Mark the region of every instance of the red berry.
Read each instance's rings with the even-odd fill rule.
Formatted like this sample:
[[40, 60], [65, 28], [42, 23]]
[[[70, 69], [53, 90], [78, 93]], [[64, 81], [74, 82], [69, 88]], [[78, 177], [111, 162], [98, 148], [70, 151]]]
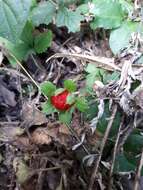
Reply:
[[66, 90], [61, 93], [57, 95], [51, 97], [51, 102], [54, 107], [59, 110], [64, 111], [65, 111], [71, 107], [72, 105], [66, 103], [67, 99], [67, 97], [69, 94], [70, 93]]

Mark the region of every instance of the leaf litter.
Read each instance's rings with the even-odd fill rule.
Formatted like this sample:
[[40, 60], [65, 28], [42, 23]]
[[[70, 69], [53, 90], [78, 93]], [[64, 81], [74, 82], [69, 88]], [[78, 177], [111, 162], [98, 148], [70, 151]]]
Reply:
[[[96, 47], [94, 42], [90, 39], [83, 40], [83, 44], [80, 45], [78, 38], [63, 44], [62, 40], [56, 37], [50, 49], [52, 56], [47, 53], [44, 57], [40, 57], [36, 60], [44, 59], [44, 67], [47, 72], [46, 79], [54, 82], [57, 86], [61, 86], [63, 80], [69, 77], [73, 79], [78, 76], [79, 81], [78, 88], [81, 89], [85, 82], [84, 72], [85, 66], [89, 63], [94, 65], [98, 68], [103, 69], [110, 72], [116, 70], [120, 73], [120, 78], [116, 81], [109, 81], [107, 84], [101, 85], [95, 81], [95, 92], [97, 96], [97, 113], [94, 107], [94, 117], [89, 121], [81, 114], [77, 110], [73, 115], [73, 119], [70, 128], [56, 121], [56, 115], [51, 115], [47, 117], [41, 112], [40, 107], [43, 98], [35, 88], [22, 71], [17, 70], [18, 75], [9, 75], [9, 69], [0, 71], [0, 86], [1, 90], [0, 99], [0, 110], [2, 110], [0, 114], [0, 152], [1, 158], [0, 162], [1, 166], [0, 173], [0, 188], [6, 190], [8, 185], [13, 189], [18, 189], [29, 190], [34, 189], [41, 190], [45, 189], [56, 190], [64, 189], [91, 190], [95, 188], [100, 189], [106, 189], [108, 181], [109, 183], [109, 189], [125, 189], [130, 188], [133, 178], [131, 182], [128, 176], [132, 175], [136, 179], [141, 176], [140, 169], [142, 165], [142, 158], [138, 166], [137, 173], [133, 173], [130, 169], [126, 175], [120, 171], [121, 164], [116, 158], [122, 153], [125, 142], [135, 129], [139, 132], [143, 132], [141, 127], [143, 112], [143, 66], [136, 63], [137, 56], [131, 46], [122, 51], [116, 58], [112, 58], [112, 55], [109, 49], [102, 48], [103, 42], [100, 43], [101, 47]], [[122, 119], [119, 124], [120, 126], [117, 130], [115, 135], [111, 136], [110, 132], [112, 129], [118, 112], [122, 114]], [[99, 130], [99, 126], [104, 118], [107, 124], [104, 132]], [[105, 116], [107, 99], [111, 101], [108, 106], [109, 110], [109, 117]], [[30, 71], [37, 81], [39, 81], [36, 74], [37, 67]], [[132, 89], [132, 84], [138, 80], [139, 84], [136, 88]], [[115, 172], [113, 169], [115, 165], [119, 167]], [[34, 94], [30, 89], [32, 86], [34, 90]], [[135, 180], [135, 185], [137, 185], [137, 180]], [[109, 172], [109, 178], [106, 177]], [[3, 179], [7, 177], [8, 181]], [[127, 185], [122, 181], [126, 181]], [[131, 42], [134, 43], [134, 38]], [[93, 129], [91, 133], [91, 126]], [[118, 175], [119, 179], [116, 179]]]

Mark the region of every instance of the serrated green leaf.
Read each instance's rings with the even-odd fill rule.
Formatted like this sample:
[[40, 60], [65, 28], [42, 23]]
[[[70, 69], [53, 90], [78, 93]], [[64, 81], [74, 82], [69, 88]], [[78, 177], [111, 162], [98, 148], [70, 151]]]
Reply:
[[67, 96], [66, 103], [71, 105], [72, 104], [75, 102], [75, 95], [74, 94], [70, 94]]
[[92, 12], [95, 16], [95, 18], [91, 24], [91, 28], [94, 29], [101, 27], [107, 29], [111, 29], [119, 27], [121, 24], [123, 19], [124, 13], [122, 9], [121, 4], [116, 0], [95, 0], [95, 5], [93, 9], [92, 8]]
[[21, 36], [21, 40], [32, 48], [33, 48], [33, 44], [34, 46], [33, 42], [34, 40], [32, 32], [33, 32], [34, 28], [34, 27], [31, 22], [27, 22], [24, 28]]
[[30, 0], [0, 0], [0, 36], [5, 38], [14, 43], [18, 41], [20, 37], [27, 20], [29, 15], [31, 4], [32, 6], [32, 1]]
[[59, 113], [59, 120], [63, 123], [68, 125], [69, 124], [70, 124], [72, 117], [72, 113], [68, 111], [64, 112]]
[[31, 17], [32, 21], [35, 26], [39, 26], [41, 24], [47, 24], [47, 25], [51, 22], [52, 22], [53, 17], [54, 17], [56, 12], [56, 8], [51, 2], [47, 1], [48, 2], [43, 2], [39, 3], [37, 7], [32, 10]]
[[41, 87], [41, 91], [44, 95], [49, 96], [50, 96], [54, 95], [54, 93], [56, 89], [55, 85], [52, 85], [54, 84], [48, 81], [47, 82], [43, 82], [40, 86]]
[[64, 88], [68, 90], [69, 92], [73, 92], [76, 91], [77, 86], [76, 85], [72, 80], [65, 80], [64, 83]]
[[76, 100], [75, 105], [78, 110], [82, 112], [85, 112], [88, 108], [88, 104], [85, 98], [83, 97], [78, 97]]
[[48, 115], [54, 113], [55, 111], [55, 109], [52, 105], [50, 101], [46, 101], [48, 102], [44, 102], [42, 105], [42, 112]]
[[34, 42], [34, 48], [37, 53], [41, 53], [45, 52], [47, 48], [51, 46], [52, 38], [52, 32], [51, 31], [47, 31], [49, 32], [41, 33], [35, 37]]
[[69, 32], [78, 32], [80, 29], [80, 23], [83, 19], [84, 21], [84, 18], [80, 13], [79, 11], [72, 11], [68, 9], [65, 7], [61, 8], [58, 11], [56, 18], [56, 22], [57, 26], [62, 27], [60, 26], [65, 26], [67, 27]]
[[[133, 32], [137, 32], [139, 28], [139, 23], [131, 22], [127, 21], [129, 22], [124, 22], [121, 26], [121, 27], [112, 31], [110, 35], [109, 42], [110, 47], [113, 53], [115, 54], [119, 53], [120, 50], [128, 46], [129, 45], [129, 41], [131, 37], [131, 35]], [[120, 34], [122, 35], [119, 35]]]
[[[6, 48], [8, 52], [12, 53], [19, 61], [22, 61], [27, 55], [30, 50], [28, 45], [22, 42], [19, 43], [15, 45], [11, 42], [4, 38], [0, 37], [0, 44]], [[10, 62], [12, 65], [13, 66], [17, 65], [16, 64], [16, 60], [13, 58], [9, 56], [7, 57]]]

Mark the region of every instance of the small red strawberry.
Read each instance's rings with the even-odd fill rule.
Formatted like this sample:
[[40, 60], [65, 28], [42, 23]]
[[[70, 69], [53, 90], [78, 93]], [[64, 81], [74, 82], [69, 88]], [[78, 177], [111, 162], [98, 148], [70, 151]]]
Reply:
[[60, 93], [57, 95], [51, 97], [51, 102], [53, 106], [57, 109], [61, 111], [65, 111], [69, 109], [72, 105], [66, 103], [67, 101], [67, 97], [70, 93], [66, 90], [64, 91], [61, 93]]

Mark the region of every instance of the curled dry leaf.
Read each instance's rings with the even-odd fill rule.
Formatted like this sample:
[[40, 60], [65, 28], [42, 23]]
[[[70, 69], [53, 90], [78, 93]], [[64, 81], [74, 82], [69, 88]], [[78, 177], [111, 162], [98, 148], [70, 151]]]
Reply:
[[43, 144], [47, 144], [47, 145], [51, 143], [52, 141], [59, 142], [61, 144], [66, 146], [69, 145], [69, 141], [72, 139], [71, 134], [69, 131], [69, 130], [66, 126], [58, 124], [59, 125], [55, 124], [57, 125], [48, 125], [48, 126], [44, 128], [40, 127], [35, 130], [34, 131], [31, 135], [31, 139], [34, 144], [39, 144], [39, 145]]
[[34, 144], [42, 145], [43, 144], [50, 144], [52, 140], [51, 136], [47, 133], [47, 129], [41, 128], [36, 129], [33, 133], [32, 132], [31, 139]]

